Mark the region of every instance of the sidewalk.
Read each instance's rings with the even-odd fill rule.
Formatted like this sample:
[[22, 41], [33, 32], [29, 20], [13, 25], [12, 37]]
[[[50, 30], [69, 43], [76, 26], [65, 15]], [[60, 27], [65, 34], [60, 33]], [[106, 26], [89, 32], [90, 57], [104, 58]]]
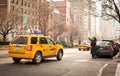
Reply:
[[0, 50], [0, 55], [7, 54], [8, 51], [6, 50]]
[[7, 55], [8, 51], [6, 50], [0, 50], [0, 59], [7, 58], [8, 58], [8, 53]]
[[118, 58], [114, 61], [119, 62], [117, 65], [116, 69], [115, 76], [120, 76], [120, 57]]
[[0, 51], [8, 50], [8, 45], [0, 45]]

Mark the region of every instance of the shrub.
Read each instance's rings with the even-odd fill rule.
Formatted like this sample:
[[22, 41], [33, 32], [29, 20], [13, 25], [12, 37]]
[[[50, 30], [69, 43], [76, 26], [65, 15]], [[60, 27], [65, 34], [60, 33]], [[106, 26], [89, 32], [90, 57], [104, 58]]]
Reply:
[[63, 41], [58, 42], [56, 43], [59, 44], [66, 48], [72, 48], [73, 47], [72, 43]]
[[0, 45], [9, 45], [10, 42], [8, 41], [0, 41]]

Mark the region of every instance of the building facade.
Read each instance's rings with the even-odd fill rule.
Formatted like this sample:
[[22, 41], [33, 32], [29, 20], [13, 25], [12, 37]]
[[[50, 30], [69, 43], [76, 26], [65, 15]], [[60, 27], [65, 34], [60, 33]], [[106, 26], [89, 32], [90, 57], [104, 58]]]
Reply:
[[10, 39], [11, 39], [16, 35], [23, 34], [23, 32], [27, 32], [26, 30], [30, 28], [33, 28], [38, 25], [38, 20], [37, 22], [39, 13], [38, 11], [39, 9], [39, 4], [40, 0], [0, 0], [0, 13], [4, 13], [3, 12], [7, 14], [5, 15], [13, 15], [13, 14], [17, 16], [18, 16], [19, 20], [19, 24], [15, 26], [15, 28], [12, 33], [12, 36], [10, 33], [9, 38]]
[[91, 12], [90, 8], [91, 4], [91, 0], [87, 1], [89, 0], [75, 0], [77, 1], [72, 0], [68, 0], [71, 4], [71, 9], [70, 7], [71, 11], [70, 10], [71, 14], [70, 12], [71, 18], [71, 24], [70, 22], [71, 25], [69, 26], [74, 26], [78, 28], [79, 32], [79, 39], [81, 42], [85, 40], [87, 40], [88, 37], [91, 31], [92, 27], [91, 26], [95, 24], [90, 25], [92, 24], [90, 23], [94, 21], [91, 20]]

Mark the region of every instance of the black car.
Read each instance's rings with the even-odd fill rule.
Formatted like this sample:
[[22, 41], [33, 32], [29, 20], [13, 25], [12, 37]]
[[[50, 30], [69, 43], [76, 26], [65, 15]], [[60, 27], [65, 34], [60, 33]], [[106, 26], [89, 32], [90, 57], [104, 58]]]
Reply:
[[96, 48], [96, 54], [99, 58], [99, 56], [103, 56], [106, 55], [111, 57], [111, 59], [114, 55], [114, 50], [112, 46], [111, 42], [105, 41], [97, 41]]
[[114, 50], [114, 52], [113, 56], [117, 55], [117, 54], [119, 51], [119, 46], [112, 40], [103, 40], [101, 41], [106, 41], [111, 43]]

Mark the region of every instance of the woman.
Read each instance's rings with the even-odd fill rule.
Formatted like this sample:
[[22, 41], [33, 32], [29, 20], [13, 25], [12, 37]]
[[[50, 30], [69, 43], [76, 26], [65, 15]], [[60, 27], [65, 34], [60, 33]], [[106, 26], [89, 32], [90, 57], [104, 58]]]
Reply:
[[91, 42], [91, 50], [92, 58], [94, 58], [94, 60], [97, 56], [96, 55], [96, 43], [97, 41], [96, 37], [91, 38], [93, 39], [88, 38]]

